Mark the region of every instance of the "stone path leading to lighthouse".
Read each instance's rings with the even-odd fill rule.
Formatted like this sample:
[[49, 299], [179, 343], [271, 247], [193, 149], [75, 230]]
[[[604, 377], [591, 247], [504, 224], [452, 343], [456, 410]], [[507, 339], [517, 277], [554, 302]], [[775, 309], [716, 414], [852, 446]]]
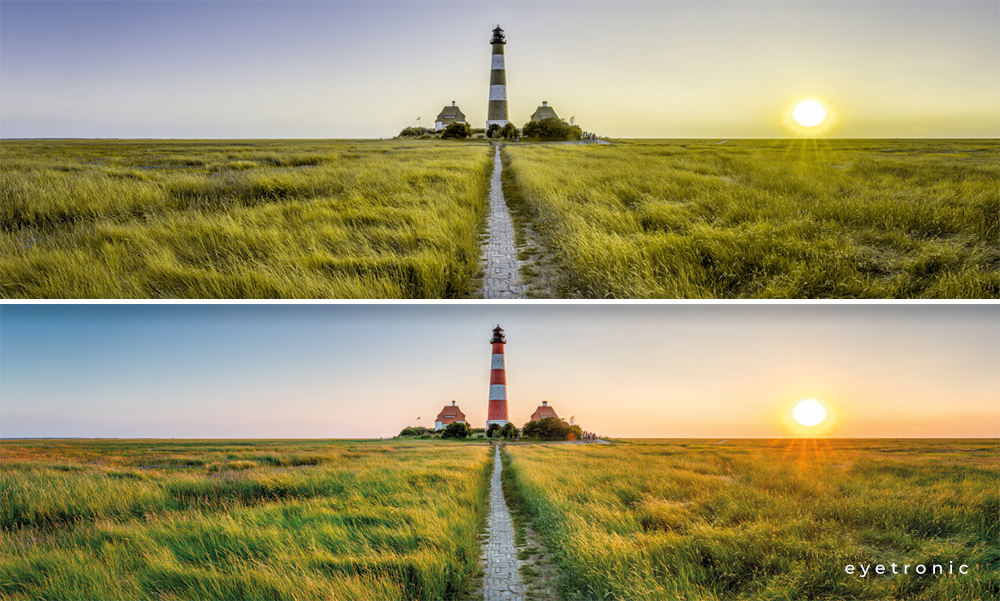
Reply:
[[490, 211], [488, 221], [489, 238], [484, 250], [485, 258], [485, 274], [483, 284], [483, 296], [487, 299], [525, 299], [525, 289], [518, 272], [517, 250], [514, 243], [514, 230], [512, 220], [503, 194], [501, 178], [502, 167], [499, 147], [497, 145], [490, 194]]
[[489, 539], [484, 548], [486, 567], [483, 585], [484, 601], [524, 601], [525, 587], [519, 573], [519, 563], [514, 538], [514, 526], [504, 497], [501, 479], [502, 465], [498, 448], [496, 447], [490, 495], [490, 512], [488, 520]]

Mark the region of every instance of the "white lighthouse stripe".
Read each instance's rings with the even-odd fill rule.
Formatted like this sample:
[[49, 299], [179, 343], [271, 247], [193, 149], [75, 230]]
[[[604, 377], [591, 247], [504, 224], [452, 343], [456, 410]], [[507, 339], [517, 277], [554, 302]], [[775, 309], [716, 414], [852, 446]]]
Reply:
[[492, 63], [491, 70], [504, 70], [504, 54], [493, 54], [492, 57]]
[[505, 385], [490, 385], [490, 391], [489, 400], [506, 400], [505, 391]]
[[491, 369], [504, 369], [504, 354], [493, 354], [492, 356]]
[[490, 91], [489, 100], [506, 100], [506, 96], [505, 85], [490, 85]]

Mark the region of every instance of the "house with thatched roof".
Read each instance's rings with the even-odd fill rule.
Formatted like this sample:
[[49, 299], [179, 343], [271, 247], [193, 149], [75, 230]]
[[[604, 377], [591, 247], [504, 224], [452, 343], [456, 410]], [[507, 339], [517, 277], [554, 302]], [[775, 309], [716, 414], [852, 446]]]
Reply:
[[465, 414], [457, 406], [455, 401], [452, 401], [451, 406], [445, 406], [435, 419], [435, 430], [442, 430], [451, 423], [458, 422], [467, 423]]
[[466, 118], [454, 101], [453, 101], [451, 106], [445, 106], [435, 119], [435, 131], [440, 131], [444, 129], [452, 123], [466, 123]]
[[548, 106], [546, 101], [543, 101], [541, 106], [537, 108], [535, 112], [531, 116], [530, 121], [539, 121], [546, 118], [554, 118], [558, 119], [558, 116], [552, 107]]

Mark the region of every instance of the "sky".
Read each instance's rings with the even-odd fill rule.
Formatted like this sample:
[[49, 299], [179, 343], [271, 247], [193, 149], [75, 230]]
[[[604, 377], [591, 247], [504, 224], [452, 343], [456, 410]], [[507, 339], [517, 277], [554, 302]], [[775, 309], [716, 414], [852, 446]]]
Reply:
[[[694, 438], [767, 438], [815, 435], [834, 437], [1000, 437], [1000, 308], [995, 305], [854, 304], [505, 304], [73, 305], [0, 305], [0, 437], [307, 438], [369, 438], [393, 436], [406, 426], [432, 426], [437, 413], [454, 399], [475, 427], [485, 426], [491, 360], [490, 333], [496, 323], [504, 327], [509, 418], [520, 428], [543, 400], [586, 430], [613, 437]], [[813, 432], [790, 427], [787, 418], [797, 401], [816, 398], [828, 408], [831, 417]]]
[[[491, 53], [490, 32], [497, 23], [504, 29], [509, 119], [520, 128], [543, 100], [588, 131], [611, 137], [696, 138], [766, 138], [814, 135], [848, 138], [897, 137], [1000, 137], [1000, 4], [996, 0], [790, 1], [455, 1], [451, 2], [215, 1], [24, 2], [0, 0], [0, 137], [253, 138], [373, 138], [395, 136], [406, 126], [432, 126], [438, 111], [455, 100], [475, 128], [485, 126]], [[804, 98], [816, 98], [829, 108], [829, 120], [813, 131], [798, 127], [788, 118], [793, 104]]]

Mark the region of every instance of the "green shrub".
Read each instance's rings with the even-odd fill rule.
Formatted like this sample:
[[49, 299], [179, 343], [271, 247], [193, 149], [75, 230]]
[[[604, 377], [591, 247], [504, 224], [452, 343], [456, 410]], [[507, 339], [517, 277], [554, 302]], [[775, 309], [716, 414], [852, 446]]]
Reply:
[[535, 121], [530, 121], [526, 123], [522, 130], [524, 137], [531, 139], [545, 141], [563, 141], [576, 140], [582, 138], [582, 129], [578, 126], [571, 126], [563, 120], [554, 117], [550, 117]]
[[522, 434], [526, 437], [536, 438], [544, 440], [565, 440], [578, 439], [582, 438], [582, 429], [577, 425], [572, 426], [560, 418], [552, 417], [547, 417], [540, 420], [530, 421], [523, 427]]
[[468, 437], [470, 433], [468, 425], [463, 422], [453, 422], [444, 429], [441, 435], [441, 438], [464, 438]]
[[448, 125], [441, 134], [442, 139], [463, 139], [468, 138], [471, 134], [469, 126], [464, 123], [459, 123], [455, 122]]

